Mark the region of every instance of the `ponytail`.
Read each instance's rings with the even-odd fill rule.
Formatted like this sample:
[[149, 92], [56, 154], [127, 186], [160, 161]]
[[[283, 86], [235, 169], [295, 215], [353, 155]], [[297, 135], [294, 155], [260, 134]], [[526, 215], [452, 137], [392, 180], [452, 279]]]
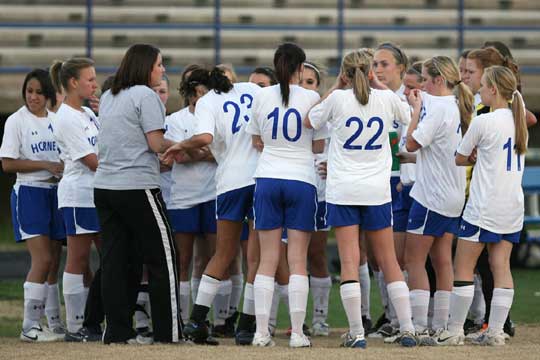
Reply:
[[79, 79], [80, 73], [83, 69], [94, 66], [94, 61], [88, 58], [80, 57], [73, 57], [63, 62], [58, 60], [54, 61], [49, 70], [51, 80], [56, 91], [59, 93], [63, 92], [62, 90], [68, 91], [69, 80], [73, 78]]
[[231, 80], [227, 77], [222, 69], [216, 66], [211, 71], [209, 75], [208, 83], [209, 89], [213, 90], [218, 94], [224, 93], [228, 93], [233, 87]]
[[467, 86], [460, 80], [456, 86], [454, 86], [453, 93], [457, 100], [460, 116], [461, 131], [464, 136], [470, 124], [471, 119], [474, 108], [474, 96], [471, 91], [469, 87]]
[[518, 155], [521, 155], [525, 153], [527, 149], [528, 134], [524, 104], [521, 94], [518, 90], [515, 90], [512, 95], [512, 112], [514, 120], [515, 128], [515, 150]]
[[344, 56], [341, 67], [341, 73], [345, 75], [352, 83], [353, 92], [358, 102], [362, 105], [366, 105], [369, 101], [370, 89], [368, 76], [371, 68], [371, 59], [368, 53], [364, 51], [354, 51]]
[[292, 77], [295, 72], [299, 70], [300, 66], [305, 62], [306, 58], [304, 51], [299, 47], [292, 43], [284, 43], [278, 47], [275, 53], [274, 58], [275, 75], [280, 86], [280, 90], [282, 97], [282, 102], [285, 107], [288, 107], [290, 91], [289, 85]]
[[63, 62], [58, 60], [55, 60], [51, 66], [49, 70], [51, 81], [57, 93], [62, 93], [62, 85], [60, 79], [60, 72]]

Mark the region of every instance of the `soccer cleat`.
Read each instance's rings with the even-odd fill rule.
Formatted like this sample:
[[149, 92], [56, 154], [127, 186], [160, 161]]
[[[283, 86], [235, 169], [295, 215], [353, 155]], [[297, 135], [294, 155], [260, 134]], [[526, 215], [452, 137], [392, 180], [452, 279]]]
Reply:
[[399, 340], [400, 345], [404, 347], [414, 347], [418, 345], [418, 340], [414, 334], [410, 332], [406, 331], [401, 333]]
[[235, 341], [236, 345], [250, 345], [253, 343], [254, 337], [254, 333], [246, 330], [240, 330], [236, 332], [235, 337]]
[[344, 341], [341, 346], [343, 347], [350, 348], [360, 348], [365, 349], [367, 346], [367, 342], [364, 337], [363, 335], [357, 335], [353, 338], [348, 332], [345, 337]]
[[329, 326], [327, 323], [323, 322], [317, 322], [313, 324], [312, 328], [312, 332], [313, 336], [329, 336], [330, 333]]
[[418, 345], [423, 346], [436, 346], [437, 344], [435, 337], [432, 337], [432, 332], [428, 329], [427, 328], [420, 332], [416, 331], [416, 337], [418, 341]]
[[103, 336], [102, 332], [93, 331], [87, 327], [81, 327], [77, 332], [73, 333], [66, 331], [64, 339], [67, 342], [97, 342], [102, 341]]
[[472, 342], [473, 345], [490, 346], [504, 346], [505, 344], [505, 338], [503, 334], [499, 334], [493, 335], [489, 334], [487, 330], [480, 336], [474, 340]]
[[438, 331], [434, 336], [435, 341], [438, 346], [460, 346], [464, 345], [465, 336], [463, 332], [457, 333], [452, 333], [447, 330], [441, 329], [441, 331]]
[[184, 327], [183, 331], [185, 336], [192, 341], [197, 344], [205, 344], [206, 340], [210, 336], [207, 324], [204, 322], [197, 322], [190, 320]]
[[56, 341], [64, 341], [66, 330], [63, 326], [64, 325], [60, 324], [53, 328], [43, 328], [44, 330], [49, 332], [50, 334], [56, 338]]
[[136, 335], [136, 337], [129, 339], [126, 342], [126, 344], [131, 345], [152, 345], [154, 342], [153, 337], [148, 337], [140, 335]]
[[399, 333], [399, 329], [393, 326], [389, 323], [386, 323], [381, 326], [377, 332], [379, 334], [383, 337], [390, 337], [398, 334]]
[[275, 346], [275, 343], [270, 335], [270, 334], [263, 335], [259, 333], [255, 333], [253, 337], [252, 346], [261, 347], [271, 347]]
[[468, 342], [472, 342], [474, 341], [482, 335], [487, 329], [487, 324], [483, 324], [481, 328], [474, 332], [471, 332], [465, 336], [465, 340]]
[[23, 330], [20, 335], [20, 340], [27, 342], [51, 342], [58, 341], [58, 337], [49, 331], [45, 330], [39, 324], [32, 327], [26, 331]]
[[311, 347], [312, 345], [310, 340], [307, 336], [303, 334], [301, 335], [294, 333], [292, 333], [289, 342], [289, 347], [294, 348], [298, 348]]

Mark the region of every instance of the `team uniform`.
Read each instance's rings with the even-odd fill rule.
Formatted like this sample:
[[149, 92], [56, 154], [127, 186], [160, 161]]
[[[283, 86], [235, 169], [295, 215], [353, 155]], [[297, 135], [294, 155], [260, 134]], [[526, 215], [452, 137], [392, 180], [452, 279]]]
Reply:
[[[44, 234], [52, 240], [65, 240], [65, 230], [61, 212], [58, 210], [57, 191], [57, 180], [53, 180], [53, 174], [46, 170], [31, 172], [17, 173], [17, 179], [11, 194], [11, 208], [13, 227], [16, 241], [21, 242]], [[0, 157], [4, 158], [25, 160], [59, 162], [59, 151], [52, 132], [51, 120], [54, 114], [49, 112], [46, 118], [40, 118], [31, 113], [25, 105], [8, 118], [5, 124], [3, 140], [0, 149]], [[57, 337], [45, 336], [39, 322], [44, 308], [50, 328], [61, 327], [58, 288], [57, 284], [36, 283], [25, 281], [24, 286], [24, 311], [23, 330], [21, 334], [21, 341], [48, 341], [57, 340]]]
[[[389, 90], [371, 89], [368, 104], [360, 105], [352, 90], [334, 90], [323, 102], [312, 109], [309, 116], [313, 128], [320, 128], [329, 122], [332, 130], [328, 158], [328, 169], [326, 195], [327, 207], [327, 221], [330, 226], [343, 226], [358, 225], [364, 230], [378, 230], [392, 226], [391, 188], [390, 182], [392, 157], [389, 139], [389, 131], [395, 119], [407, 125], [410, 120], [410, 113], [396, 94]], [[341, 295], [350, 325], [349, 337], [364, 337], [360, 309], [360, 284], [356, 282], [341, 285]], [[394, 282], [387, 285], [390, 300], [396, 305], [397, 299], [408, 298], [408, 290], [405, 282]], [[414, 332], [410, 317], [410, 308], [408, 304], [396, 308], [402, 332]]]
[[[474, 169], [469, 196], [463, 215], [459, 233], [459, 240], [493, 244], [504, 240], [514, 243], [518, 243], [523, 224], [524, 214], [524, 197], [521, 185], [525, 159], [525, 155], [519, 155], [514, 151], [515, 139], [515, 127], [511, 109], [498, 109], [493, 112], [480, 115], [474, 118], [457, 151], [460, 155], [469, 156], [476, 147], [477, 159]], [[476, 343], [495, 345], [504, 344], [503, 327], [513, 300], [514, 290], [505, 288], [494, 288], [487, 332], [475, 339]], [[445, 345], [455, 345], [462, 344], [464, 339], [463, 325], [474, 296], [474, 284], [465, 286], [454, 286], [452, 293], [453, 302], [446, 338]]]

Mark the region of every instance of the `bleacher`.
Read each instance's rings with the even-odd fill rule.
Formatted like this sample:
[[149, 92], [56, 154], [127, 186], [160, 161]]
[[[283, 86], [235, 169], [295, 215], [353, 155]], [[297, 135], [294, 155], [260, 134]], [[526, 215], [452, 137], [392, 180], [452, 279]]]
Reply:
[[[137, 42], [153, 43], [161, 48], [166, 66], [172, 69], [179, 69], [191, 62], [212, 64], [214, 60], [214, 0], [94, 0], [92, 15], [93, 21], [93, 56], [99, 69], [112, 69], [118, 64], [128, 46]], [[337, 37], [338, 13], [335, 0], [222, 0], [221, 5], [221, 60], [245, 68], [271, 64], [274, 47], [282, 41], [294, 41], [305, 48], [308, 58], [331, 68], [338, 66]], [[8, 70], [50, 65], [53, 59], [62, 59], [74, 55], [84, 55], [86, 50], [86, 0], [0, 0], [0, 108], [3, 113], [15, 110], [20, 104], [19, 94], [22, 73]], [[401, 45], [412, 59], [421, 59], [437, 54], [456, 57], [458, 44], [456, 0], [345, 0], [343, 22], [347, 29], [344, 34], [344, 50], [362, 47], [371, 47], [382, 41], [392, 41]], [[465, 0], [464, 25], [475, 27], [474, 31], [465, 31], [464, 48], [475, 48], [486, 40], [500, 40], [510, 45], [521, 67], [540, 69], [540, 30], [537, 26], [540, 15], [540, 2], [533, 0]], [[533, 109], [540, 111], [540, 70], [523, 74], [523, 83], [526, 102]], [[499, 26], [509, 26], [510, 30], [493, 31]], [[172, 80], [175, 88], [179, 77], [173, 75]], [[170, 104], [178, 103], [178, 98], [173, 96]], [[100, 80], [108, 74], [101, 72]], [[527, 31], [517, 31], [518, 27]]]

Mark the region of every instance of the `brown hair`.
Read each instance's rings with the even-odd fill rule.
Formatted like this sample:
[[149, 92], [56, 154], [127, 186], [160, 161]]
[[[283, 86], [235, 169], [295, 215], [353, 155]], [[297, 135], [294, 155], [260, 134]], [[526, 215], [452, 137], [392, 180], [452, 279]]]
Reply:
[[469, 52], [467, 59], [476, 60], [478, 64], [484, 69], [488, 67], [497, 65], [506, 67], [510, 69], [513, 73], [516, 78], [518, 85], [518, 91], [521, 87], [521, 82], [519, 74], [519, 67], [515, 61], [511, 57], [505, 56], [496, 48], [491, 46], [480, 49], [476, 49]]
[[461, 80], [459, 70], [454, 60], [446, 56], [436, 56], [424, 61], [423, 66], [431, 77], [441, 76], [445, 81], [447, 88], [451, 89], [456, 97], [459, 109], [462, 133], [464, 134], [466, 131], [470, 122], [472, 113], [473, 113], [474, 97], [470, 89]]
[[493, 66], [485, 69], [483, 77], [484, 76], [487, 86], [496, 88], [499, 95], [507, 101], [510, 101], [514, 120], [515, 130], [515, 150], [518, 155], [522, 155], [526, 152], [527, 148], [528, 132], [527, 128], [524, 104], [520, 93], [517, 89], [517, 80], [511, 70], [502, 66]]
[[152, 45], [144, 44], [135, 44], [127, 50], [115, 75], [111, 89], [111, 93], [114, 95], [118, 94], [121, 90], [137, 85], [141, 85], [150, 86], [150, 78], [153, 67], [160, 52], [159, 49]]
[[63, 88], [66, 91], [68, 91], [68, 85], [71, 78], [79, 79], [81, 70], [90, 67], [94, 67], [94, 61], [88, 58], [80, 57], [73, 57], [63, 62], [58, 60], [54, 61], [49, 70], [50, 75], [52, 83], [56, 91], [57, 92], [61, 93]]
[[341, 73], [351, 80], [354, 94], [360, 104], [364, 105], [368, 104], [370, 91], [368, 74], [371, 68], [371, 59], [365, 51], [354, 51], [347, 54], [343, 59], [341, 67]]
[[301, 65], [305, 62], [306, 58], [305, 52], [298, 45], [291, 43], [284, 43], [279, 46], [274, 55], [274, 59], [273, 61], [276, 72], [276, 77], [279, 82], [283, 105], [286, 107], [288, 106], [290, 91], [289, 84], [293, 74], [299, 69]]

